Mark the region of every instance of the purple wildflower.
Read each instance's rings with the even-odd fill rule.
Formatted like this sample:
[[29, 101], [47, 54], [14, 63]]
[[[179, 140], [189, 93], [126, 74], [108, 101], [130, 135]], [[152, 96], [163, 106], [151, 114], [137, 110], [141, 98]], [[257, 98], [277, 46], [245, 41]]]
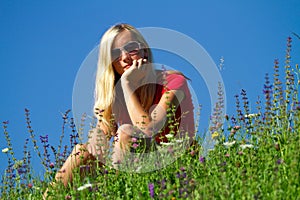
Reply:
[[135, 149], [140, 145], [136, 143], [133, 143], [132, 147]]
[[149, 191], [151, 199], [152, 198], [154, 198], [154, 184], [153, 183], [149, 183], [148, 186]]
[[40, 136], [41, 143], [48, 143], [48, 135], [44, 136]]
[[131, 139], [133, 143], [137, 142], [137, 138], [134, 137]]
[[49, 166], [51, 169], [55, 167], [55, 165], [52, 161], [49, 165]]
[[283, 163], [283, 160], [282, 159], [278, 159], [276, 163], [279, 165]]
[[200, 163], [205, 163], [205, 157], [202, 157], [202, 155], [199, 159]]
[[183, 167], [180, 168], [181, 171], [185, 171], [186, 169]]

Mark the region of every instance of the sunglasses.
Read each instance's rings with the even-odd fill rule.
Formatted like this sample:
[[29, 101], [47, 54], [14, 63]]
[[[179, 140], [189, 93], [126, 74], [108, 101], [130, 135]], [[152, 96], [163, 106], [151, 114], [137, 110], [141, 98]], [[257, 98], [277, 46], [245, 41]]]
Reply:
[[119, 60], [122, 54], [122, 51], [125, 52], [131, 56], [137, 55], [142, 48], [142, 44], [136, 41], [132, 41], [130, 42], [129, 42], [122, 47], [113, 49], [111, 52], [112, 59], [113, 61], [118, 60]]

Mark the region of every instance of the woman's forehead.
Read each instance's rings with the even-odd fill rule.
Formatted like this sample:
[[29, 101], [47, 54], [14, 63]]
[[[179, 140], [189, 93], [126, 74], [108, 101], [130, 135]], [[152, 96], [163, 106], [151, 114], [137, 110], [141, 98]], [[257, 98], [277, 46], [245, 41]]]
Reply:
[[136, 41], [136, 38], [132, 32], [128, 30], [125, 30], [123, 31], [116, 36], [113, 43], [112, 48], [119, 48], [126, 44], [127, 43], [131, 41]]

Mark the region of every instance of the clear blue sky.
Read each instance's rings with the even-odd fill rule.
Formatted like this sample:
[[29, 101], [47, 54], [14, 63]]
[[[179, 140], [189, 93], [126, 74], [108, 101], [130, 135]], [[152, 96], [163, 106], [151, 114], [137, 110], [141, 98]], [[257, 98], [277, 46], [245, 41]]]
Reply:
[[[225, 57], [224, 68], [221, 73], [225, 84], [229, 114], [233, 114], [234, 95], [245, 89], [253, 103], [258, 95], [261, 95], [265, 73], [272, 73], [273, 62], [277, 57], [280, 62], [284, 63], [286, 37], [293, 36], [293, 59], [299, 63], [300, 57], [300, 40], [292, 35], [291, 31], [300, 34], [300, 0], [270, 0], [262, 1], [258, 0], [246, 1], [233, 0], [225, 1], [201, 1], [197, 0], [187, 1], [127, 1], [55, 1], [0, 1], [0, 76], [1, 94], [0, 103], [1, 107], [0, 116], [0, 122], [9, 120], [8, 130], [12, 138], [13, 146], [17, 154], [17, 158], [20, 159], [25, 138], [29, 138], [26, 127], [24, 113], [24, 108], [28, 108], [31, 112], [31, 120], [36, 136], [48, 134], [52, 144], [57, 144], [61, 130], [62, 121], [60, 113], [72, 108], [72, 92], [76, 74], [81, 64], [90, 51], [96, 46], [105, 30], [112, 25], [121, 22], [129, 23], [137, 27], [160, 27], [172, 29], [188, 35], [204, 47], [217, 65], [221, 57]], [[198, 99], [199, 103], [204, 104], [201, 129], [206, 129], [209, 112], [209, 99], [207, 91], [203, 91], [202, 99]], [[170, 60], [163, 60], [169, 57], [158, 56], [161, 62], [171, 63], [173, 68], [178, 67]], [[7, 147], [3, 134], [0, 138], [0, 149]], [[0, 154], [0, 160], [6, 159], [4, 154]]]

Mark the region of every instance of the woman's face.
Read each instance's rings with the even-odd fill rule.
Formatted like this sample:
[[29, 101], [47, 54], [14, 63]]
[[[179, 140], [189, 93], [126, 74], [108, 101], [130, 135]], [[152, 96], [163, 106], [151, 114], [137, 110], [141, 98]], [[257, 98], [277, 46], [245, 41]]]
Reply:
[[113, 63], [112, 64], [117, 73], [121, 75], [128, 69], [130, 68], [133, 62], [133, 60], [137, 60], [141, 58], [142, 58], [141, 52], [141, 48], [142, 44], [139, 43], [132, 33], [128, 30], [124, 30], [116, 36], [112, 46], [112, 53], [111, 51]]

